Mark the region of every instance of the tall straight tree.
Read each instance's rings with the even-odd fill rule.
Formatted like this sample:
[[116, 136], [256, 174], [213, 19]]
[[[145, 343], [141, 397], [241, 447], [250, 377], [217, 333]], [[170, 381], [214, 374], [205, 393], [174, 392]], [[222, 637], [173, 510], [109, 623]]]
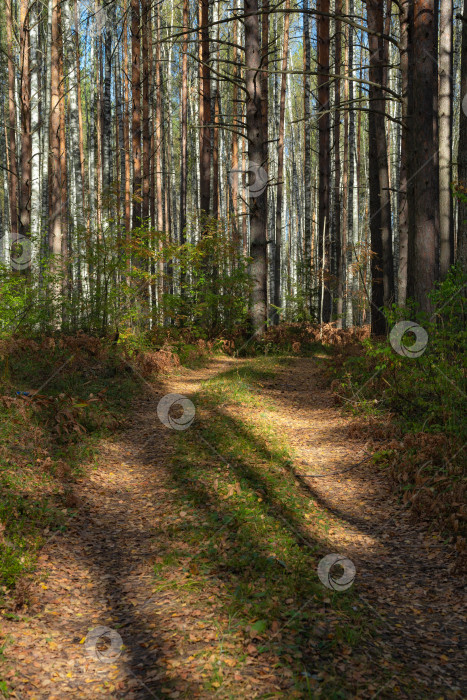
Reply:
[[[283, 200], [284, 154], [285, 116], [288, 53], [289, 35], [289, 16], [288, 11], [290, 7], [290, 0], [286, 0], [285, 9], [283, 47], [281, 71], [279, 122], [278, 145], [277, 158], [278, 162], [277, 167], [277, 192], [276, 207], [275, 240], [274, 283], [274, 304], [278, 309], [281, 305], [282, 249], [282, 222]], [[276, 324], [280, 321], [279, 312], [274, 316]]]
[[115, 8], [114, 3], [108, 3], [102, 12], [105, 12], [104, 53], [104, 84], [102, 104], [102, 156], [103, 178], [103, 186], [105, 191], [108, 196], [112, 180], [112, 151], [111, 142], [112, 138], [111, 125], [111, 82], [112, 60], [113, 49], [112, 45], [113, 37], [114, 11]]
[[131, 40], [132, 62], [132, 140], [133, 162], [133, 209], [132, 224], [133, 228], [139, 227], [141, 222], [141, 214], [142, 210], [141, 205], [141, 77], [140, 56], [141, 52], [140, 29], [140, 0], [131, 0]]
[[30, 17], [29, 11], [30, 9], [28, 0], [21, 0], [20, 11], [20, 71], [21, 87], [20, 91], [21, 139], [21, 171], [20, 204], [19, 222], [21, 235], [30, 235], [31, 193], [31, 172], [32, 150], [31, 125], [30, 54], [30, 31], [29, 27]]
[[453, 208], [451, 188], [452, 175], [451, 158], [452, 136], [452, 83], [453, 61], [452, 47], [453, 43], [453, 0], [440, 0], [439, 63], [439, 94], [438, 107], [439, 137], [439, 205], [440, 209], [439, 262], [441, 278], [445, 277], [453, 260]]
[[[341, 85], [339, 77], [336, 77], [335, 82], [334, 128], [334, 137], [333, 142], [335, 171], [334, 172], [334, 218], [337, 285], [336, 313], [337, 317], [337, 327], [342, 329], [343, 321], [344, 263], [341, 230], [341, 170], [340, 135], [341, 127], [340, 123], [341, 117], [340, 105], [341, 99]], [[335, 43], [335, 71], [336, 76], [340, 76], [341, 66], [341, 56], [342, 50], [341, 37], [342, 25], [340, 17], [342, 13], [342, 0], [336, 0]]]
[[[254, 171], [256, 177], [266, 161], [266, 148], [267, 134], [263, 132], [262, 107], [261, 54], [258, 9], [258, 0], [244, 0], [245, 56], [246, 120], [248, 147], [249, 171]], [[254, 331], [260, 336], [265, 326], [267, 317], [267, 264], [266, 235], [267, 223], [264, 215], [266, 198], [265, 190], [260, 188], [253, 197], [250, 193], [250, 254], [251, 260], [250, 271], [252, 282], [251, 307], [251, 317]]]
[[7, 41], [8, 63], [8, 176], [9, 211], [10, 221], [10, 230], [12, 241], [16, 241], [18, 234], [18, 171], [16, 149], [16, 101], [15, 78], [15, 70], [13, 52], [13, 23], [12, 0], [6, 0], [6, 25]]
[[50, 121], [49, 125], [50, 133], [49, 140], [50, 154], [49, 177], [49, 244], [50, 252], [56, 256], [60, 256], [62, 248], [61, 186], [61, 150], [63, 146], [60, 139], [60, 51], [61, 15], [60, 0], [52, 0], [51, 64], [50, 85], [51, 96], [50, 109]]
[[320, 296], [320, 321], [326, 323], [330, 321], [331, 315], [331, 295], [329, 287], [330, 257], [330, 119], [329, 99], [330, 95], [329, 84], [329, 49], [330, 45], [329, 16], [330, 5], [329, 0], [318, 0], [317, 7], [319, 13], [317, 21], [318, 63], [318, 103], [320, 115], [318, 124], [319, 128], [319, 195], [318, 218], [318, 256], [321, 273]]
[[411, 69], [412, 62], [411, 57], [412, 46], [411, 41], [411, 31], [413, 8], [413, 2], [409, 0], [402, 0], [399, 13], [400, 31], [400, 40], [399, 44], [400, 56], [401, 125], [400, 173], [398, 214], [399, 222], [399, 251], [397, 284], [398, 288], [397, 298], [399, 305], [404, 305], [406, 301], [407, 287], [408, 244], [409, 238], [409, 208], [408, 189], [410, 184], [408, 180], [409, 167], [409, 151], [408, 147], [411, 129], [408, 118], [409, 114], [412, 76]]
[[312, 255], [312, 226], [311, 193], [312, 184], [311, 169], [311, 161], [312, 157], [310, 125], [311, 103], [310, 75], [311, 65], [311, 47], [308, 0], [303, 0], [303, 64], [304, 72], [303, 76], [304, 86], [303, 94], [304, 108], [303, 136], [304, 140], [304, 198], [304, 259], [303, 280], [306, 307], [311, 315], [312, 307], [311, 291]]
[[180, 147], [181, 160], [180, 171], [180, 244], [185, 243], [185, 231], [187, 216], [187, 188], [188, 166], [188, 149], [187, 126], [188, 94], [188, 21], [188, 0], [183, 0], [183, 30], [184, 32], [182, 50], [182, 74], [181, 97]]
[[200, 20], [201, 50], [201, 89], [202, 97], [201, 142], [200, 165], [200, 204], [201, 212], [207, 215], [210, 213], [211, 185], [211, 96], [210, 59], [209, 30], [209, 0], [200, 0]]
[[[354, 82], [349, 79], [348, 83], [348, 118], [347, 175], [347, 184], [346, 205], [346, 240], [347, 264], [346, 285], [347, 297], [346, 320], [348, 327], [354, 323], [354, 309], [353, 298], [355, 286], [355, 277], [353, 273], [352, 266], [355, 260], [354, 247], [355, 240], [354, 209], [355, 195], [354, 191], [355, 181], [355, 111], [353, 107], [354, 97]], [[354, 28], [348, 24], [347, 31], [348, 40], [347, 59], [347, 68], [349, 76], [353, 76], [354, 66]], [[346, 0], [346, 12], [351, 18], [354, 14], [354, 0]]]
[[[462, 40], [460, 94], [461, 100], [463, 100], [460, 111], [459, 128], [458, 171], [458, 179], [461, 186], [467, 191], [467, 111], [464, 107], [467, 93], [467, 0], [464, 0], [464, 13], [462, 17]], [[459, 224], [457, 245], [456, 258], [464, 272], [467, 273], [467, 198], [465, 196], [459, 200], [458, 209], [458, 220]]]
[[232, 143], [232, 177], [229, 179], [231, 187], [231, 200], [233, 216], [233, 231], [236, 254], [240, 249], [240, 241], [239, 224], [237, 216], [238, 214], [238, 204], [239, 182], [238, 174], [239, 166], [239, 135], [238, 131], [239, 127], [238, 108], [238, 77], [239, 72], [238, 65], [239, 56], [238, 41], [238, 20], [233, 20], [233, 63], [233, 81], [232, 102], [233, 120]]
[[386, 325], [382, 307], [388, 308], [394, 297], [394, 280], [392, 242], [391, 211], [385, 120], [385, 103], [384, 84], [387, 72], [385, 68], [385, 49], [383, 36], [384, 28], [384, 0], [367, 0], [367, 18], [370, 31], [369, 37], [370, 63], [370, 84], [369, 88], [370, 104], [368, 120], [369, 124], [369, 165], [370, 211], [372, 287], [372, 332], [377, 335], [384, 334]]
[[[128, 23], [127, 0], [125, 0], [123, 31], [123, 81], [124, 85], [123, 96], [124, 103], [123, 112], [123, 137], [124, 159], [124, 218], [127, 240], [129, 244], [129, 235], [131, 224], [131, 189], [130, 150], [129, 126], [130, 122], [129, 113], [129, 73], [128, 66], [129, 62], [128, 57]], [[129, 272], [130, 260], [128, 256], [127, 267], [127, 272]], [[127, 284], [129, 279], [127, 276]]]
[[435, 53], [436, 5], [435, 0], [414, 0], [414, 6], [412, 22], [412, 93], [410, 118], [412, 123], [411, 138], [410, 177], [414, 183], [410, 191], [413, 224], [409, 229], [409, 246], [407, 294], [414, 299], [422, 311], [431, 313], [431, 305], [427, 296], [438, 277], [438, 240], [439, 202], [437, 169], [438, 135], [436, 125], [436, 114], [434, 109], [437, 92], [437, 72], [434, 71], [433, 62], [437, 57]]
[[149, 45], [151, 34], [151, 21], [150, 0], [142, 0], [142, 10], [141, 14], [142, 22], [142, 59], [143, 69], [142, 92], [142, 139], [143, 143], [142, 192], [142, 218], [146, 223], [149, 217], [150, 205], [150, 168], [151, 160], [150, 145], [151, 141], [150, 136], [150, 74], [149, 51]]

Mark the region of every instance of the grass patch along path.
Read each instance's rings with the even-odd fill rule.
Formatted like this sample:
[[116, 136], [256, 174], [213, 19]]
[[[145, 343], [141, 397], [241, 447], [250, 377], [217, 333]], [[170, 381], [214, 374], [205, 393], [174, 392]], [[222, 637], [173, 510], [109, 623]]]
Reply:
[[[367, 460], [363, 442], [345, 435], [351, 421], [336, 408], [322, 377], [328, 357], [307, 358], [216, 359], [207, 368], [174, 372], [138, 395], [124, 431], [100, 443], [97, 467], [82, 475], [75, 489], [80, 498], [71, 525], [42, 549], [30, 609], [3, 619], [0, 661], [3, 690], [18, 698], [272, 698], [462, 698], [463, 679], [462, 624], [465, 618], [460, 580], [449, 573], [450, 558], [441, 541], [422, 526], [411, 523], [388, 489], [383, 475]], [[317, 575], [318, 561], [333, 551], [351, 559], [356, 569], [355, 582], [346, 591], [333, 591], [323, 585]], [[195, 422], [185, 430], [172, 430], [161, 423], [156, 411], [159, 399], [170, 392], [190, 397], [196, 408]], [[124, 645], [115, 647], [116, 635], [101, 639], [101, 661], [86, 652], [86, 635], [100, 625], [118, 632]]]

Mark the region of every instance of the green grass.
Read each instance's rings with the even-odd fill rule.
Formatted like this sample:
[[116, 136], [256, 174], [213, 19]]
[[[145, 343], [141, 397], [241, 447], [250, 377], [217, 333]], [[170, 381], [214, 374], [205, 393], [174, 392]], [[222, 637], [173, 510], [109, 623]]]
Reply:
[[[309, 494], [297, 485], [291, 469], [293, 451], [275, 429], [270, 417], [261, 416], [264, 410], [273, 411], [273, 404], [265, 401], [261, 391], [261, 383], [274, 377], [279, 360], [269, 357], [254, 359], [246, 365], [226, 372], [204, 383], [201, 390], [193, 399], [197, 409], [197, 417], [192, 429], [176, 435], [176, 451], [173, 459], [172, 474], [178, 497], [190, 520], [176, 522], [161, 530], [159, 544], [167, 549], [155, 567], [156, 582], [162, 587], [168, 572], [178, 569], [199, 585], [192, 590], [203, 590], [203, 585], [216, 587], [217, 580], [223, 583], [223, 593], [217, 601], [229, 622], [222, 630], [223, 637], [240, 634], [253, 639], [260, 654], [274, 655], [277, 670], [292, 669], [295, 692], [301, 697], [312, 697], [318, 683], [326, 697], [341, 697], [338, 690], [344, 681], [332, 671], [332, 661], [343, 647], [357, 648], [361, 640], [371, 634], [374, 628], [353, 587], [342, 593], [333, 592], [323, 586], [317, 577], [317, 563], [329, 550], [326, 537], [329, 521], [326, 511], [313, 505]], [[315, 664], [317, 652], [326, 670], [319, 682], [303, 672], [310, 664]], [[222, 674], [216, 668], [207, 684], [214, 689], [222, 682]], [[313, 639], [315, 626], [321, 626], [326, 633], [317, 640]], [[243, 407], [254, 414], [254, 419], [243, 418], [238, 414]], [[240, 667], [245, 660], [238, 649], [237, 658]], [[176, 542], [184, 542], [184, 547], [177, 551]], [[187, 591], [180, 584], [179, 593]]]

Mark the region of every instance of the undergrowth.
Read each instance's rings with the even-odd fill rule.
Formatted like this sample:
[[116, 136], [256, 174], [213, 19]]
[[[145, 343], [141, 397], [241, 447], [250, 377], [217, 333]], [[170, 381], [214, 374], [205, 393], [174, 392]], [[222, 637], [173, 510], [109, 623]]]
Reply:
[[[359, 418], [350, 431], [361, 437], [367, 435], [377, 453], [375, 460], [380, 469], [384, 469], [398, 485], [402, 500], [417, 516], [435, 521], [444, 530], [450, 533], [458, 551], [464, 554], [467, 531], [467, 484], [465, 471], [467, 438], [467, 425], [465, 419], [467, 388], [466, 376], [467, 306], [465, 292], [467, 277], [454, 267], [448, 277], [431, 295], [434, 311], [430, 317], [416, 312], [412, 305], [402, 309], [395, 307], [387, 314], [390, 333], [387, 339], [365, 339], [358, 349], [342, 353], [335, 358], [333, 371], [336, 400]], [[411, 328], [399, 324], [409, 319], [413, 321]]]

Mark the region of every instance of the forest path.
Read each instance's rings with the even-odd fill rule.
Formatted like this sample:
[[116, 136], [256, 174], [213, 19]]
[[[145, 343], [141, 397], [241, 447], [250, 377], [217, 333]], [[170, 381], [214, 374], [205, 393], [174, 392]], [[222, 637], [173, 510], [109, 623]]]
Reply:
[[[196, 410], [195, 430], [209, 421], [211, 410], [222, 412], [225, 420], [242, 420], [249, 425], [258, 420], [258, 405], [227, 400], [214, 408], [198, 407], [194, 396], [208, 380], [251, 365], [253, 361], [224, 358], [213, 361], [208, 368], [182, 371], [163, 379], [139, 396], [126, 431], [101, 444], [99, 464], [75, 485], [80, 508], [67, 532], [52, 538], [43, 549], [39, 563], [37, 592], [29, 615], [6, 621], [4, 630], [13, 642], [5, 652], [11, 668], [7, 680], [16, 698], [61, 700], [65, 698], [232, 698], [257, 697], [460, 698], [465, 657], [462, 650], [462, 586], [449, 572], [450, 561], [440, 542], [421, 526], [414, 526], [392, 498], [384, 478], [366, 465], [352, 466], [365, 457], [364, 443], [346, 438], [345, 430], [351, 420], [338, 411], [322, 376], [322, 363], [315, 358], [293, 359], [276, 365], [273, 373], [255, 384], [261, 398], [261, 418], [288, 442], [295, 451], [289, 474], [296, 489], [326, 521], [325, 531], [317, 529], [313, 514], [299, 536], [317, 542], [310, 578], [332, 599], [317, 594], [305, 638], [286, 655], [278, 645], [288, 643], [286, 626], [281, 619], [269, 623], [269, 640], [260, 620], [245, 630], [238, 615], [226, 607], [233, 575], [225, 566], [205, 572], [195, 558], [212, 540], [208, 536], [199, 550], [190, 545], [189, 533], [205, 526], [212, 504], [180, 505], [181, 484], [174, 483], [173, 464], [178, 454], [175, 440], [185, 440], [184, 431], [172, 431], [161, 423], [156, 410], [160, 397], [173, 392], [194, 398]], [[350, 558], [357, 568], [352, 608], [340, 608], [335, 599], [348, 593], [330, 593], [316, 579], [316, 561], [332, 551]], [[213, 453], [213, 474], [221, 463], [233, 467], [207, 431], [190, 434], [190, 427], [185, 436]], [[93, 658], [88, 631], [100, 626], [114, 630], [98, 644], [100, 660]], [[370, 620], [375, 626], [373, 633], [353, 643], [353, 630]], [[235, 489], [244, 491], [240, 477], [216, 508], [230, 506]], [[288, 599], [292, 622], [309, 601]], [[266, 485], [259, 505], [277, 507], [277, 494], [270, 494]], [[258, 597], [267, 575], [252, 580]], [[260, 640], [273, 644], [272, 653], [261, 653]], [[232, 556], [233, 543], [222, 540], [223, 553]], [[227, 520], [212, 535], [226, 534]], [[294, 562], [275, 560], [288, 571]], [[165, 571], [158, 581], [155, 577], [155, 565]], [[221, 550], [215, 551], [211, 563], [221, 557]], [[185, 556], [183, 567], [177, 562], [181, 552]]]

